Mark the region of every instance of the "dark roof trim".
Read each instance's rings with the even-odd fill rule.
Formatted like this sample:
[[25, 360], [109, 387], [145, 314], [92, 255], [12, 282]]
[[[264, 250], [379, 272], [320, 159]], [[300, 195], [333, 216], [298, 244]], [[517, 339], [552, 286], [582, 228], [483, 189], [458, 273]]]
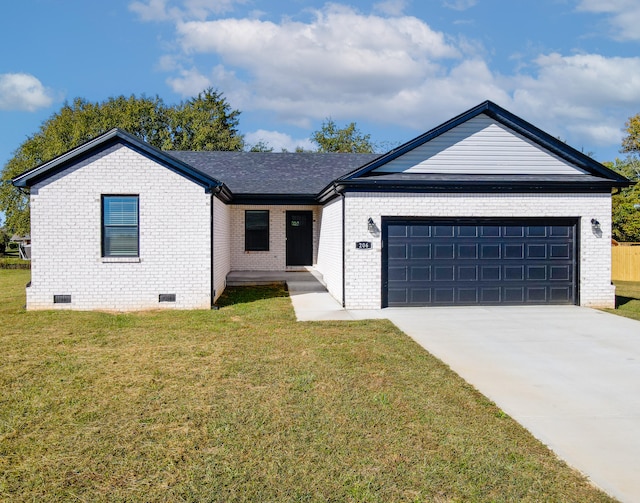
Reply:
[[73, 163], [91, 156], [104, 149], [117, 143], [122, 143], [142, 154], [153, 158], [169, 168], [205, 188], [206, 192], [212, 192], [219, 188], [217, 192], [221, 194], [231, 194], [222, 182], [205, 174], [200, 171], [162, 151], [150, 145], [136, 137], [118, 128], [115, 128], [69, 151], [14, 178], [11, 182], [18, 187], [29, 187], [67, 168]]
[[363, 176], [394, 159], [481, 114], [485, 114], [563, 159], [592, 174], [624, 184], [628, 184], [628, 180], [614, 171], [607, 168], [600, 163], [541, 130], [535, 126], [511, 113], [490, 101], [486, 101], [473, 108], [385, 154], [364, 166], [338, 179], [339, 180], [351, 180]]
[[357, 179], [339, 181], [326, 189], [318, 197], [318, 202], [323, 204], [331, 200], [340, 194], [351, 192], [360, 192], [431, 193], [490, 193], [494, 192], [507, 193], [587, 193], [591, 192], [610, 193], [612, 188], [611, 182], [606, 180], [598, 181], [593, 179], [583, 182], [574, 182], [570, 183], [560, 180], [521, 180], [479, 180], [471, 181], [449, 180], [440, 180], [426, 181]]
[[318, 205], [318, 201], [315, 195], [303, 194], [237, 194], [233, 196], [233, 204], [252, 205]]

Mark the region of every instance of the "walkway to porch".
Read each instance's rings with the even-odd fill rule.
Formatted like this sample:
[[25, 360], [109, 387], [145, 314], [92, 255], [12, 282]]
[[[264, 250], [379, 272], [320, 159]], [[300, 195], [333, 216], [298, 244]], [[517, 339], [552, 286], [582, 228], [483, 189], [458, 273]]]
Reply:
[[227, 286], [252, 286], [272, 284], [286, 284], [298, 321], [327, 320], [346, 320], [361, 319], [352, 312], [348, 311], [328, 292], [322, 279], [322, 275], [313, 268], [309, 268], [305, 271], [232, 271], [227, 276]]

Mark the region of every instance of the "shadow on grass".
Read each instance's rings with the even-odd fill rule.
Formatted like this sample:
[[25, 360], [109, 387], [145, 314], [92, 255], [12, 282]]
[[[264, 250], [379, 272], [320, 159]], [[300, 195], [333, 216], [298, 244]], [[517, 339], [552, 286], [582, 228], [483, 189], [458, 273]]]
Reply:
[[621, 307], [632, 301], [636, 300], [638, 300], [631, 297], [621, 296], [616, 295], [615, 302], [616, 309]]
[[266, 299], [282, 297], [288, 297], [288, 293], [283, 284], [276, 284], [272, 285], [254, 286], [232, 287], [227, 287], [224, 292], [219, 298], [215, 304], [219, 307], [225, 307], [233, 305], [248, 303]]

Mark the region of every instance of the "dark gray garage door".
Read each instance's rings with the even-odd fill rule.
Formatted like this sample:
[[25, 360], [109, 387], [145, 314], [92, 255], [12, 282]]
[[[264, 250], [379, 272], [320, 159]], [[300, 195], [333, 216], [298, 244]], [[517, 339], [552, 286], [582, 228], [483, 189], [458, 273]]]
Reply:
[[383, 306], [532, 304], [575, 304], [577, 300], [576, 220], [502, 220], [466, 220], [444, 221], [400, 220], [383, 219]]

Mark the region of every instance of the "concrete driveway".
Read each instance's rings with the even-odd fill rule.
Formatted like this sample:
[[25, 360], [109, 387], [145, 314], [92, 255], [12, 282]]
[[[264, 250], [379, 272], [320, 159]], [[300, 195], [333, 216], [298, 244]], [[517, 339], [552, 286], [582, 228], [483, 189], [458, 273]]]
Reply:
[[344, 310], [311, 273], [293, 275], [287, 273], [286, 278], [296, 315], [299, 321], [387, 318], [427, 350], [440, 359], [550, 448], [570, 465], [579, 470], [604, 491], [624, 502], [640, 502], [640, 322], [595, 310], [574, 306], [499, 307], [393, 308], [366, 311]]
[[582, 472], [595, 484], [609, 494], [624, 502], [640, 502], [640, 322], [595, 310], [573, 306], [437, 308], [392, 308], [368, 311], [346, 311], [314, 279], [301, 276], [294, 281], [287, 277], [293, 305], [299, 320], [348, 320], [386, 317], [431, 353], [439, 358], [572, 466]]
[[439, 358], [548, 446], [560, 457], [589, 477], [591, 481], [611, 495], [623, 501], [640, 502], [640, 322], [589, 309], [572, 306], [541, 307], [408, 308], [381, 310], [384, 315], [431, 353]]

